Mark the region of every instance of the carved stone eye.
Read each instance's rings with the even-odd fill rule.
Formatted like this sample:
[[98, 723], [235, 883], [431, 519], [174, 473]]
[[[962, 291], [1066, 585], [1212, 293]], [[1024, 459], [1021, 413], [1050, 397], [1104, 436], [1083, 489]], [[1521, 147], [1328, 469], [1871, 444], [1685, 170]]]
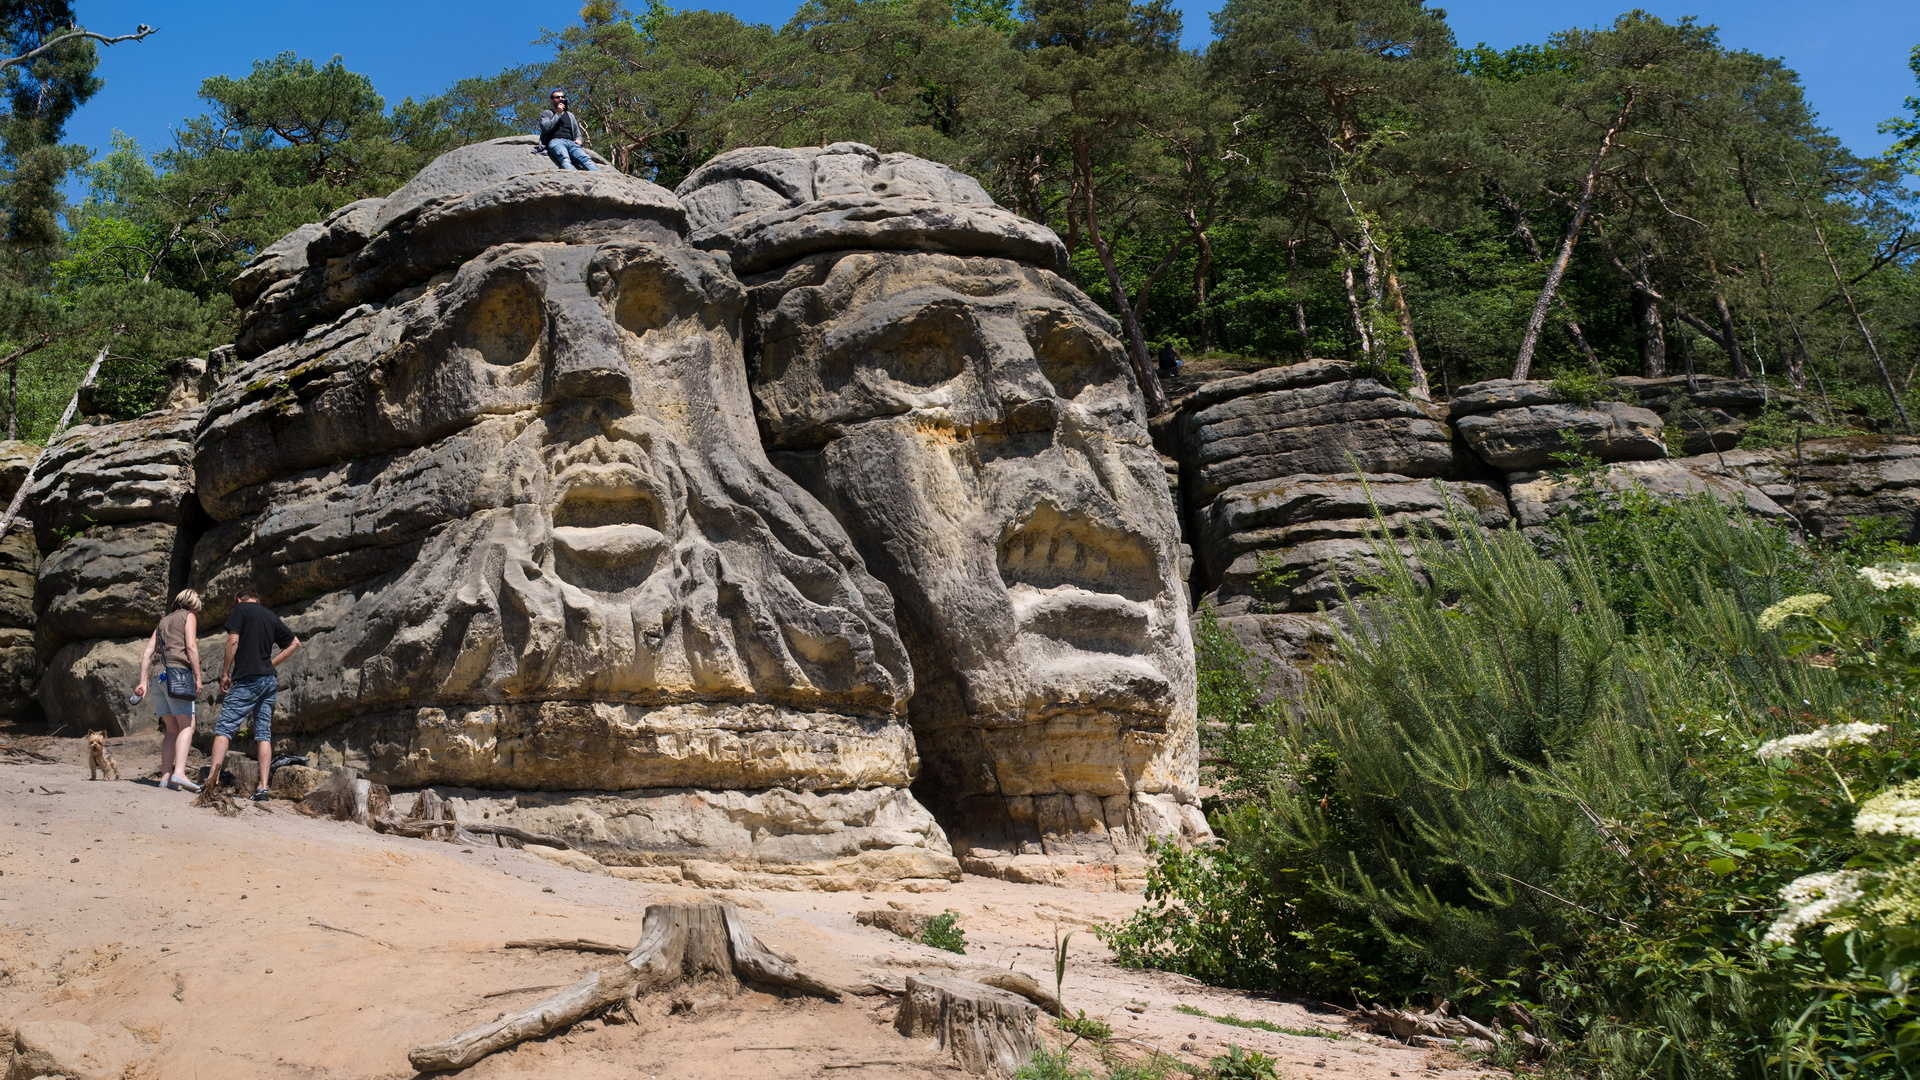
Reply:
[[977, 329], [967, 305], [957, 301], [935, 302], [921, 307], [862, 336], [832, 358], [831, 368], [846, 366], [877, 371], [893, 381], [921, 388], [933, 388], [960, 375], [966, 366], [968, 356], [979, 354]]
[[1089, 387], [1110, 384], [1121, 375], [1123, 360], [1118, 343], [1062, 312], [1042, 311], [1031, 314], [1026, 328], [1029, 342], [1043, 374], [1063, 399], [1076, 399]]
[[502, 367], [519, 364], [534, 356], [542, 339], [544, 327], [544, 308], [540, 294], [531, 281], [519, 275], [501, 275], [456, 315], [456, 330], [452, 343], [454, 351], [476, 357], [487, 364]]

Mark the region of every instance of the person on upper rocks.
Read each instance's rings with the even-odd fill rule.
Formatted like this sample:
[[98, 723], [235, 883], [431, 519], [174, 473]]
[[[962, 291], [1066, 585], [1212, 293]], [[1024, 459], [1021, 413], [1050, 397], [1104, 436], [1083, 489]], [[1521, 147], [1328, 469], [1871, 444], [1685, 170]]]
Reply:
[[576, 114], [569, 109], [566, 92], [556, 88], [550, 92], [549, 108], [540, 115], [538, 135], [540, 146], [561, 169], [596, 170], [583, 146], [586, 140], [586, 128]]

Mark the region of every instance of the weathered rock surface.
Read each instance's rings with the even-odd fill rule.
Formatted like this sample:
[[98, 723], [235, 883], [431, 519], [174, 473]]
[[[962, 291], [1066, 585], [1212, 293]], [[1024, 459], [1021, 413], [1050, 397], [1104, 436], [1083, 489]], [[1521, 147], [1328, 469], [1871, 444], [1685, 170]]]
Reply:
[[[42, 667], [33, 643], [33, 596], [40, 559], [29, 517], [15, 523], [0, 541], [0, 720], [20, 719], [34, 713], [38, 708], [32, 697]], [[17, 441], [0, 441], [0, 508], [8, 504], [21, 485], [40, 447]]]
[[1467, 444], [1491, 467], [1508, 472], [1550, 468], [1559, 463], [1556, 456], [1574, 449], [1605, 462], [1665, 459], [1667, 455], [1662, 418], [1649, 410], [1620, 402], [1601, 401], [1583, 405], [1567, 402], [1549, 383], [1500, 379], [1463, 387], [1448, 406], [1455, 428]]
[[1814, 537], [1836, 539], [1864, 518], [1882, 518], [1890, 524], [1894, 538], [1910, 543], [1920, 541], [1920, 439], [1869, 435], [1807, 440], [1799, 446], [1760, 450], [1731, 450], [1685, 458], [1679, 463], [1702, 476], [1734, 478], [1753, 486], [1789, 513]]
[[[761, 426], [775, 462], [832, 510], [895, 599], [917, 686], [909, 712], [925, 772], [914, 788], [941, 816], [968, 866], [987, 871], [1018, 854], [1108, 866], [1138, 856], [1144, 835], [1181, 835], [1180, 800], [1192, 801], [1196, 747], [1191, 649], [1179, 569], [1178, 525], [1115, 323], [1057, 273], [1062, 253], [1052, 234], [993, 206], [975, 183], [932, 164], [850, 143], [817, 150], [750, 149], [719, 156], [680, 186], [700, 245], [728, 252], [750, 288], [748, 354]], [[1136, 814], [1134, 798], [1167, 798], [1175, 813]]]
[[1196, 515], [1197, 533], [1207, 571], [1204, 581], [1220, 613], [1234, 616], [1251, 612], [1312, 611], [1319, 605], [1338, 603], [1341, 586], [1350, 587], [1359, 576], [1381, 569], [1374, 550], [1382, 524], [1392, 536], [1405, 536], [1417, 521], [1442, 538], [1451, 537], [1455, 517], [1485, 528], [1502, 528], [1512, 520], [1505, 495], [1494, 487], [1474, 482], [1419, 479], [1390, 474], [1332, 475], [1304, 474], [1236, 486], [1220, 493]]
[[939, 823], [904, 788], [880, 787], [826, 791], [661, 788], [620, 791], [489, 792], [438, 786], [459, 821], [508, 825], [565, 841], [569, 848], [628, 878], [706, 886], [843, 891], [878, 887], [943, 888], [961, 872]]
[[1652, 379], [1624, 376], [1607, 379], [1607, 385], [1621, 392], [1623, 398], [1654, 412], [1679, 440], [1678, 454], [1694, 455], [1737, 447], [1750, 424], [1770, 408], [1793, 420], [1813, 419], [1797, 398], [1760, 385], [1757, 381], [1710, 375], [1695, 375], [1691, 389], [1686, 375]]
[[1556, 516], [1577, 510], [1576, 501], [1636, 489], [1667, 502], [1710, 491], [1722, 504], [1768, 518], [1789, 520], [1787, 512], [1763, 491], [1735, 476], [1725, 476], [1695, 467], [1700, 459], [1676, 461], [1636, 461], [1610, 465], [1598, 476], [1579, 479], [1549, 474], [1516, 474], [1510, 478], [1509, 495], [1516, 520], [1524, 529], [1545, 526]]
[[115, 1027], [94, 1028], [75, 1022], [37, 1020], [20, 1022], [15, 1029], [11, 1059], [5, 1080], [30, 1080], [41, 1077], [77, 1080], [119, 1080], [139, 1057], [138, 1043], [126, 1030]]
[[1355, 471], [1432, 478], [1454, 472], [1455, 457], [1450, 430], [1421, 406], [1374, 379], [1357, 376], [1350, 364], [1334, 361], [1314, 361], [1211, 382], [1196, 390], [1182, 406], [1176, 437], [1186, 471], [1189, 508], [1204, 506], [1227, 488], [1301, 474], [1349, 474]]

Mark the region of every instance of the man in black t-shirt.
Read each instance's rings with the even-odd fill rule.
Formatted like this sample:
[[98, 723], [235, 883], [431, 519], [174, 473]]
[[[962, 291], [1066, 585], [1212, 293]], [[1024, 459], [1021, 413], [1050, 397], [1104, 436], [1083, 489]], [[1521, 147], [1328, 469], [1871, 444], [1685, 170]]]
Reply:
[[224, 698], [216, 727], [207, 784], [216, 784], [230, 741], [250, 719], [259, 759], [259, 782], [252, 799], [266, 802], [271, 760], [271, 712], [278, 692], [274, 669], [302, 644], [280, 618], [260, 604], [256, 593], [245, 589], [236, 596], [236, 604], [225, 625], [228, 632], [221, 685]]

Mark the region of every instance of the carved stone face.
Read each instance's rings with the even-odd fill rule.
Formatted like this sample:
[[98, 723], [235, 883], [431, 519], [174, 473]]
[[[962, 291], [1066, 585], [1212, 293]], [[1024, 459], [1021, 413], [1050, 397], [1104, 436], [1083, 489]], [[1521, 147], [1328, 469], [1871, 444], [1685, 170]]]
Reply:
[[[829, 789], [907, 784], [916, 762], [901, 714], [913, 684], [884, 588], [867, 575], [839, 525], [761, 451], [738, 341], [742, 291], [718, 259], [675, 242], [632, 241], [498, 245], [416, 292], [267, 354], [233, 379], [201, 446], [203, 459], [271, 430], [281, 479], [209, 493], [222, 524], [199, 545], [204, 579], [218, 595], [241, 580], [267, 586], [269, 604], [319, 592], [304, 665], [283, 694], [290, 733], [305, 733], [395, 782], [503, 787]], [[343, 448], [362, 456], [301, 473], [304, 458]]]
[[[1003, 258], [870, 252], [816, 256], [752, 281], [754, 390], [774, 461], [825, 502], [852, 534], [871, 570], [893, 590], [918, 685], [910, 711], [926, 772], [915, 791], [947, 819], [959, 847], [1017, 852], [1046, 834], [1048, 855], [1131, 821], [1109, 801], [1192, 786], [1194, 679], [1171, 500], [1112, 321], [1052, 272]], [[1040, 820], [1078, 802], [1080, 821]]]

